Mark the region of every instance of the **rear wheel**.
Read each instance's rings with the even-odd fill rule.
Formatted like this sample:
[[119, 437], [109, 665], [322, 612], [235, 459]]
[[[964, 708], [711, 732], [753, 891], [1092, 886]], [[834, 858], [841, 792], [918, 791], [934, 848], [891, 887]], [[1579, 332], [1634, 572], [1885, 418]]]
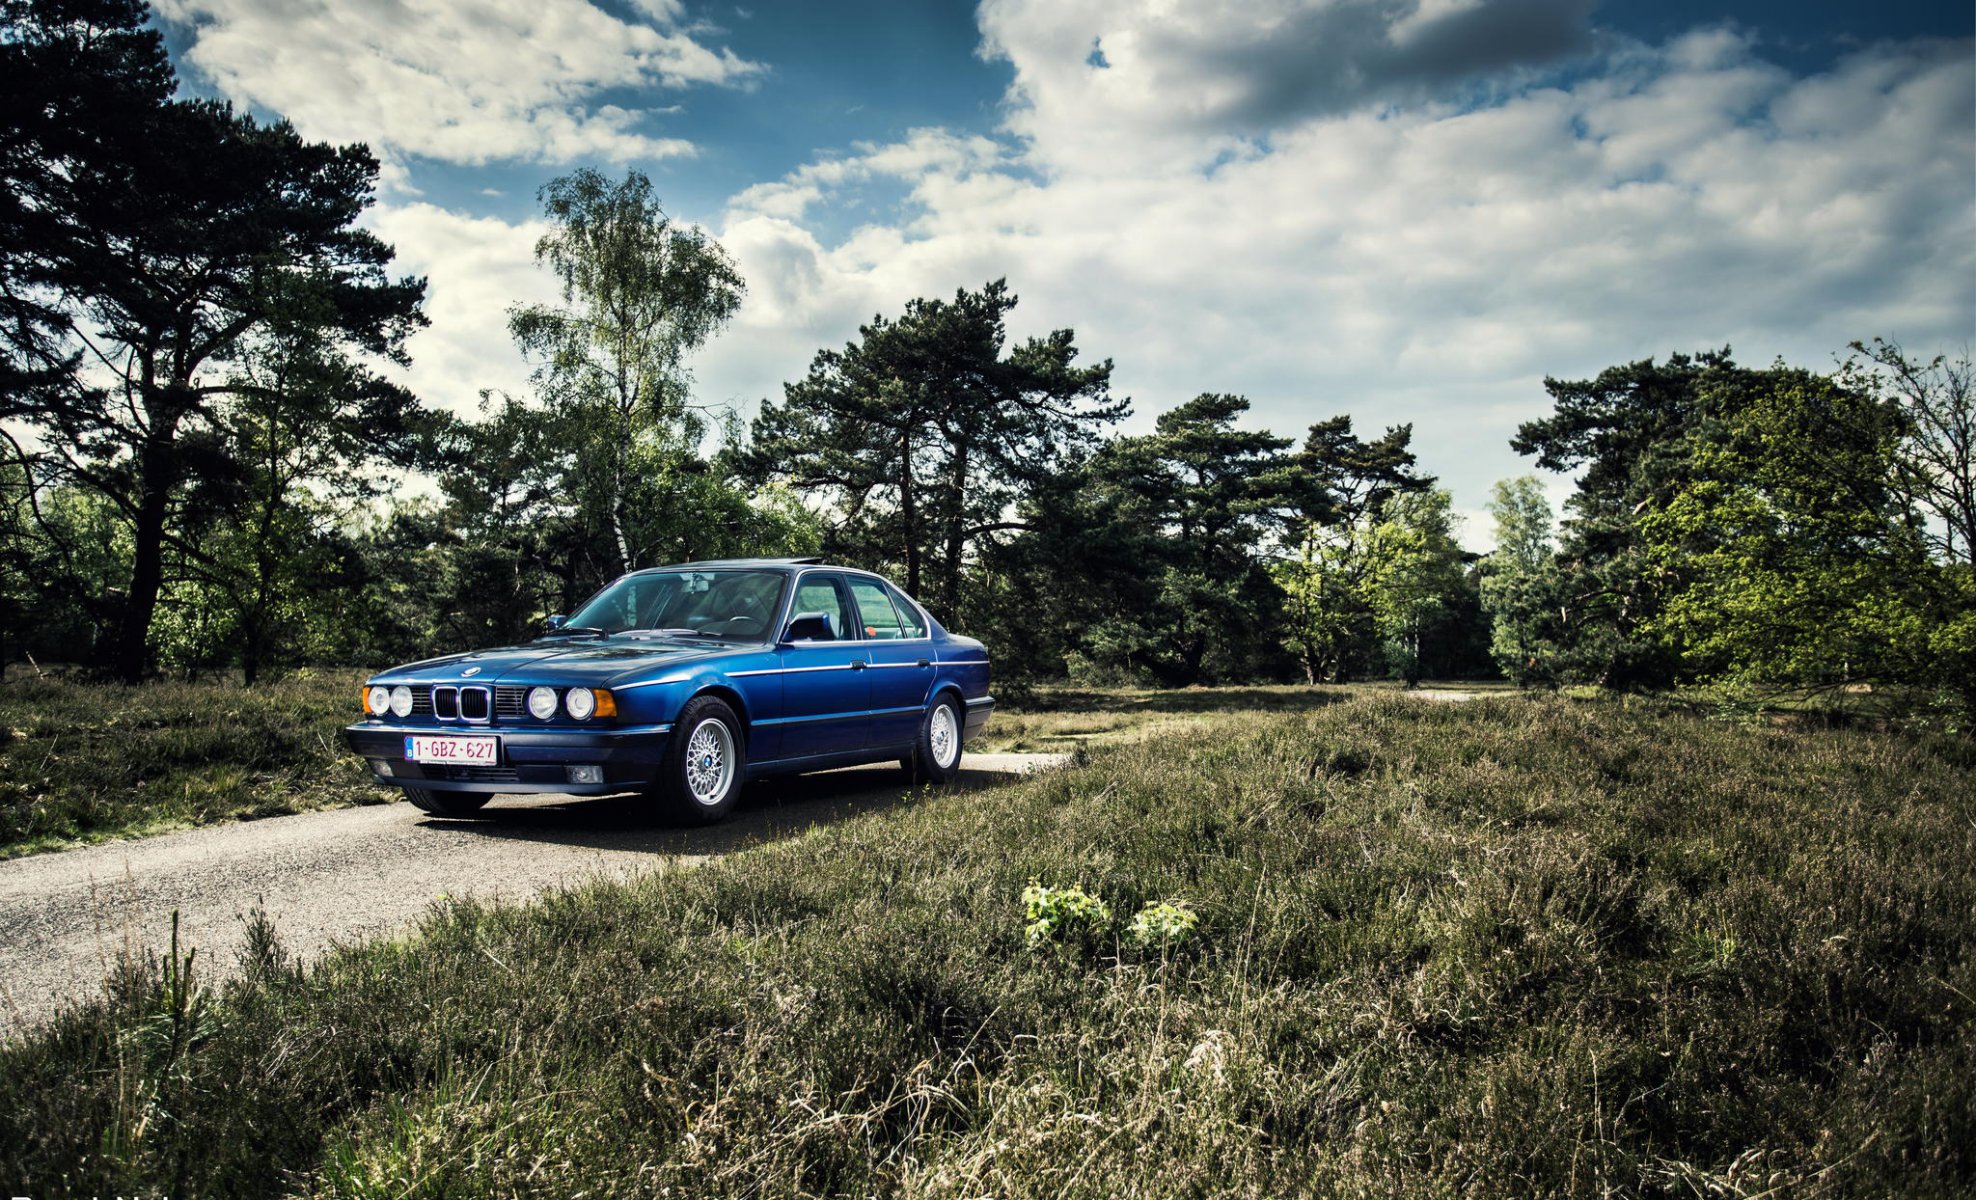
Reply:
[[913, 756], [909, 761], [909, 767], [916, 780], [944, 783], [951, 781], [958, 775], [962, 751], [962, 722], [958, 703], [949, 695], [942, 695], [928, 710], [923, 720]]
[[741, 726], [732, 709], [717, 697], [702, 696], [688, 703], [675, 724], [675, 732], [661, 767], [661, 799], [674, 817], [691, 823], [706, 824], [725, 819], [737, 803], [744, 775], [745, 755]]
[[425, 789], [405, 788], [406, 799], [425, 812], [438, 816], [459, 818], [473, 815], [488, 803], [492, 796], [482, 793], [437, 792]]

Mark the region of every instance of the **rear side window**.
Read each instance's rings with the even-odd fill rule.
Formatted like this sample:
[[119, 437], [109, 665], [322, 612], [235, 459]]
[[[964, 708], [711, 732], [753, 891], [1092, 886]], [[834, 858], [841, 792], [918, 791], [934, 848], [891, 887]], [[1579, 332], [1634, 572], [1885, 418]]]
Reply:
[[798, 588], [794, 605], [791, 614], [792, 618], [805, 613], [822, 612], [828, 617], [834, 637], [840, 639], [856, 636], [847, 620], [840, 592], [833, 576], [812, 574], [804, 577]]
[[861, 633], [864, 638], [878, 640], [896, 640], [909, 636], [883, 585], [876, 581], [852, 576], [847, 580], [859, 613]]
[[894, 603], [895, 609], [900, 619], [903, 637], [914, 638], [926, 637], [929, 633], [925, 620], [917, 608], [896, 589], [888, 585], [886, 589]]

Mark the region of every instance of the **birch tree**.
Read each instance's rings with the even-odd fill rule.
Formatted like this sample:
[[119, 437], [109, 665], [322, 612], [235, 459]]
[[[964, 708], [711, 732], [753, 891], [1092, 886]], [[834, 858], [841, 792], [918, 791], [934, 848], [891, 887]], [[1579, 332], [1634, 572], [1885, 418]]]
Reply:
[[588, 168], [546, 184], [539, 195], [553, 228], [536, 243], [536, 256], [559, 280], [562, 305], [517, 306], [510, 311], [510, 331], [523, 352], [537, 361], [534, 381], [544, 401], [576, 418], [570, 426], [585, 431], [579, 471], [571, 474], [575, 502], [607, 534], [619, 572], [643, 565], [657, 544], [639, 533], [627, 510], [635, 476], [674, 474], [695, 464], [709, 425], [690, 404], [690, 375], [685, 361], [733, 316], [746, 287], [732, 259], [702, 229], [677, 223], [664, 212], [648, 178], [635, 170], [615, 184]]

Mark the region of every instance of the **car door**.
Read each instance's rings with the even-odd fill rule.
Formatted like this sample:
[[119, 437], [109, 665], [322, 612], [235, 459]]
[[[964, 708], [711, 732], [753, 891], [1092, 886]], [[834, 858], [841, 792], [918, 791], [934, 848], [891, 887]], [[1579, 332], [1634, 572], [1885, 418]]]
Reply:
[[865, 643], [857, 638], [848, 596], [838, 573], [811, 571], [800, 576], [788, 619], [817, 612], [828, 618], [828, 634], [785, 643], [779, 647], [783, 677], [783, 711], [779, 758], [796, 759], [863, 749], [868, 737], [870, 699], [869, 664]]
[[928, 631], [917, 613], [900, 613], [883, 583], [873, 578], [851, 574], [844, 577], [859, 624], [857, 631], [864, 637], [870, 663], [871, 713], [868, 743], [875, 747], [907, 747], [917, 738], [934, 672]]

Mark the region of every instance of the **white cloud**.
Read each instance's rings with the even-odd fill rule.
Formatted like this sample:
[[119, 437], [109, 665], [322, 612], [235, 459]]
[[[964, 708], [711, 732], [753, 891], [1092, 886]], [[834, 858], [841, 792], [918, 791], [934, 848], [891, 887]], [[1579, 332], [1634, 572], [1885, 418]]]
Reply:
[[846, 188], [878, 179], [935, 185], [940, 181], [963, 177], [1007, 163], [1008, 157], [1000, 143], [986, 137], [957, 135], [941, 129], [914, 129], [903, 142], [889, 144], [855, 143], [855, 155], [809, 163], [782, 179], [753, 185], [735, 196], [730, 203], [734, 209], [793, 220], [798, 219], [829, 190]]
[[397, 253], [395, 271], [428, 279], [425, 312], [431, 325], [409, 339], [412, 366], [401, 380], [425, 401], [467, 417], [475, 414], [482, 389], [527, 395], [529, 369], [507, 334], [507, 310], [514, 304], [555, 303], [558, 299], [553, 276], [533, 263], [533, 247], [548, 228], [542, 221], [511, 224], [498, 219], [465, 216], [425, 203], [377, 206], [367, 222]]
[[366, 141], [384, 155], [411, 154], [471, 165], [506, 159], [557, 162], [671, 157], [693, 153], [690, 141], [647, 133], [648, 114], [598, 101], [607, 90], [645, 87], [746, 86], [763, 68], [695, 39], [676, 0], [639, 0], [646, 20], [622, 20], [584, 0], [460, 0], [446, 4], [409, 4], [396, 0], [156, 0], [160, 17], [187, 28], [192, 40], [183, 58], [228, 97], [282, 114], [310, 137], [340, 142]]

